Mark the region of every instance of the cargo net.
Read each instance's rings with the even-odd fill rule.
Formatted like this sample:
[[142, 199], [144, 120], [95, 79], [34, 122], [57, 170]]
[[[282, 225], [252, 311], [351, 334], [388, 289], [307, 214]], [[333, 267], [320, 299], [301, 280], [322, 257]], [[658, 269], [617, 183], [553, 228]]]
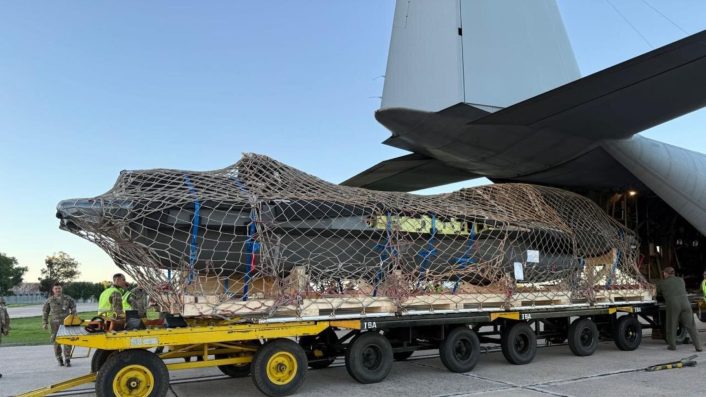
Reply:
[[93, 199], [63, 200], [57, 208], [62, 227], [97, 244], [164, 309], [190, 316], [248, 317], [265, 316], [339, 316], [347, 314], [504, 308], [582, 303], [591, 304], [651, 299], [650, 287], [638, 270], [638, 243], [636, 236], [583, 196], [557, 189], [524, 184], [497, 184], [428, 196], [345, 187], [329, 183], [261, 155], [247, 154], [233, 166], [218, 171], [198, 172], [161, 169], [123, 172], [112, 190]]

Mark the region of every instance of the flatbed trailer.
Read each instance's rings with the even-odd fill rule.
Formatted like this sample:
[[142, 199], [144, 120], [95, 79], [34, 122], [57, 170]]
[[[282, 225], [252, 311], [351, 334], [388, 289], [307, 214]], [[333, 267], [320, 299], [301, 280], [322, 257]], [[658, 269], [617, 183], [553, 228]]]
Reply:
[[251, 376], [257, 388], [267, 396], [284, 396], [292, 394], [302, 385], [308, 368], [317, 369], [328, 367], [338, 357], [344, 357], [348, 374], [360, 383], [377, 383], [387, 378], [394, 360], [404, 360], [418, 350], [438, 349], [441, 361], [450, 372], [470, 372], [478, 362], [482, 343], [498, 344], [508, 362], [517, 365], [528, 364], [535, 358], [538, 339], [545, 339], [549, 343], [567, 343], [576, 356], [588, 356], [596, 351], [599, 339], [612, 339], [620, 350], [629, 351], [637, 349], [642, 341], [642, 330], [662, 327], [659, 305], [655, 301], [610, 303], [598, 305], [567, 305], [560, 307], [527, 307], [509, 311], [497, 309], [465, 311], [413, 312], [395, 314], [379, 313], [326, 320], [286, 319], [216, 320], [188, 319], [182, 327], [90, 333], [84, 326], [61, 326], [56, 339], [58, 343], [94, 349], [90, 374], [26, 393], [19, 396], [43, 396], [94, 381], [97, 396], [164, 396], [169, 388], [169, 371], [194, 368], [217, 367], [226, 375], [237, 378]]

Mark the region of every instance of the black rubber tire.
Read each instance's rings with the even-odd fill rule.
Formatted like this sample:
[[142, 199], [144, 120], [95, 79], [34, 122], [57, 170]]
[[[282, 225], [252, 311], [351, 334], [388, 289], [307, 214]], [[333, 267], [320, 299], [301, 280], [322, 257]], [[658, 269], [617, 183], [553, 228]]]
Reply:
[[393, 359], [396, 361], [404, 361], [408, 359], [414, 352], [415, 351], [406, 351], [404, 352], [397, 352], [393, 353]]
[[[234, 364], [230, 365], [219, 365], [218, 368], [223, 374], [233, 378], [241, 378], [249, 376], [251, 372], [251, 362], [246, 364], [238, 365]], [[230, 355], [222, 354], [215, 355], [215, 359], [221, 359], [228, 358]]]
[[635, 350], [640, 346], [642, 338], [642, 327], [638, 319], [630, 315], [625, 315], [618, 319], [613, 331], [613, 336], [614, 342], [619, 349], [625, 351], [631, 351]]
[[[237, 364], [229, 365], [219, 365], [218, 368], [222, 373], [233, 378], [241, 378], [249, 376], [251, 372], [251, 362], [246, 364], [236, 365]], [[225, 354], [217, 354], [213, 357], [216, 359], [221, 359], [231, 357], [231, 355]], [[258, 341], [254, 341], [245, 343], [254, 347], [258, 347], [262, 344]], [[234, 353], [236, 357], [247, 353]]]
[[[336, 359], [336, 353], [335, 346], [338, 341], [338, 337], [332, 328], [327, 328], [319, 334], [315, 336], [304, 336], [299, 338], [299, 343], [304, 349], [308, 359], [308, 364], [311, 369], [323, 369], [329, 367]], [[325, 354], [321, 357], [316, 357], [314, 350], [320, 350]]]
[[599, 333], [595, 322], [587, 318], [581, 318], [574, 321], [569, 328], [568, 339], [568, 343], [571, 350], [576, 356], [590, 356], [596, 351], [599, 339]]
[[450, 331], [447, 336], [442, 342], [439, 349], [440, 358], [445, 367], [451, 372], [462, 373], [468, 372], [472, 370], [478, 362], [480, 355], [480, 342], [475, 332], [468, 328], [464, 327], [457, 327]]
[[678, 324], [675, 339], [675, 344], [689, 344], [690, 340], [687, 329], [681, 326], [681, 324]]
[[[130, 377], [130, 373], [124, 373], [119, 377], [117, 377], [122, 370], [132, 366], [135, 371], [142, 371], [142, 373], [148, 374], [154, 379], [154, 383], [147, 397], [162, 397], [166, 396], [169, 386], [169, 373], [166, 366], [162, 360], [155, 354], [146, 350], [138, 349], [121, 351], [111, 354], [102, 366], [97, 373], [95, 388], [97, 395], [103, 397], [120, 397], [121, 393], [116, 394], [114, 391], [114, 381], [120, 387], [128, 387], [134, 378]], [[138, 383], [135, 387], [148, 387]]]
[[91, 372], [96, 374], [111, 354], [115, 353], [117, 351], [111, 350], [96, 349], [91, 359]]
[[[305, 379], [308, 363], [306, 355], [302, 347], [294, 341], [287, 339], [274, 339], [266, 343], [257, 350], [251, 364], [251, 372], [253, 381], [258, 390], [267, 396], [274, 397], [287, 396], [296, 392], [301, 386]], [[268, 375], [268, 366], [275, 365], [280, 358], [289, 362], [286, 364], [278, 364], [282, 367], [281, 372], [292, 372], [288, 375], [284, 373], [283, 377], [292, 377], [289, 379], [285, 379], [286, 383], [277, 383], [277, 379], [271, 379]]]
[[345, 359], [346, 368], [350, 376], [361, 384], [377, 383], [385, 379], [391, 370], [393, 359], [393, 354], [391, 345], [388, 339], [384, 336], [376, 332], [369, 331], [357, 335], [349, 344], [346, 350]]
[[536, 355], [537, 346], [536, 339], [536, 335], [528, 323], [522, 322], [516, 322], [504, 327], [501, 336], [501, 347], [503, 355], [508, 362], [517, 365], [522, 365], [530, 363]]

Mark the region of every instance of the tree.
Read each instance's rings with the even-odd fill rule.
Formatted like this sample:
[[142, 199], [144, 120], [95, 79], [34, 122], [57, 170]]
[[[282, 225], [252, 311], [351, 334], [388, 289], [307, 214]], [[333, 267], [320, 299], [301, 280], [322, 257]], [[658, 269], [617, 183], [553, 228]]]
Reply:
[[68, 295], [75, 299], [90, 299], [91, 297], [98, 298], [105, 288], [102, 283], [85, 282], [79, 281], [77, 282], [72, 282], [65, 285], [63, 289], [63, 292]]
[[23, 280], [24, 273], [29, 269], [26, 267], [19, 266], [16, 258], [7, 256], [3, 253], [0, 253], [0, 296], [8, 295], [11, 294], [10, 289], [20, 284]]
[[42, 277], [38, 278], [40, 285], [40, 291], [48, 293], [51, 291], [52, 285], [56, 282], [64, 284], [70, 282], [76, 278], [80, 273], [78, 270], [79, 263], [73, 258], [64, 252], [60, 252], [46, 258], [45, 261], [45, 267], [41, 271]]

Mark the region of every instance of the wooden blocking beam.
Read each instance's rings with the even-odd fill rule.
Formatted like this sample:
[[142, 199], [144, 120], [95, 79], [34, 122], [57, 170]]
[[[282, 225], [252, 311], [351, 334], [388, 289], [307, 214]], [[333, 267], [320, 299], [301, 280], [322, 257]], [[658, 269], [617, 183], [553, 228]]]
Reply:
[[[228, 277], [220, 277], [213, 275], [200, 275], [190, 284], [185, 286], [184, 291], [184, 295], [197, 297], [202, 296], [242, 296], [244, 291], [245, 281], [244, 275], [240, 274], [234, 274]], [[261, 299], [274, 296], [279, 293], [279, 286], [275, 277], [261, 277], [252, 279], [248, 284], [248, 293], [249, 297]]]

